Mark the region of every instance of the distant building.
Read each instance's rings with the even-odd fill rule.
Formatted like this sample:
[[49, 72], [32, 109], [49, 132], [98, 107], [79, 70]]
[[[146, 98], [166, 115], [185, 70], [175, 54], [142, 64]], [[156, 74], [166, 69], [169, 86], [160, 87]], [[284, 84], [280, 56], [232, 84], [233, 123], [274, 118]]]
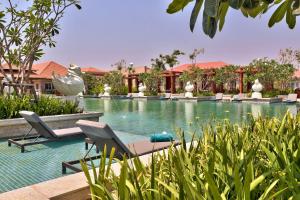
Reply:
[[99, 77], [104, 75], [106, 72], [97, 68], [91, 67], [83, 67], [85, 68], [81, 68], [81, 72], [84, 74], [87, 74]]
[[[230, 64], [220, 61], [216, 62], [210, 62], [196, 63], [195, 66], [201, 69], [205, 70], [209, 70], [216, 69], [228, 66]], [[173, 68], [173, 71], [181, 72], [188, 71], [192, 65], [193, 64], [184, 64]]]
[[300, 71], [299, 69], [295, 71], [294, 74], [293, 79], [290, 84], [290, 86], [293, 90], [294, 89], [300, 88]]
[[35, 90], [40, 93], [44, 93], [49, 94], [54, 93], [54, 88], [52, 82], [52, 76], [53, 72], [61, 76], [65, 76], [67, 73], [67, 68], [62, 65], [57, 63], [53, 61], [49, 61], [49, 62], [40, 63], [38, 64], [34, 64], [32, 68], [33, 72], [33, 73], [30, 77], [31, 82], [35, 85]]
[[[139, 83], [139, 78], [138, 78], [140, 74], [150, 72], [151, 68], [150, 68], [146, 66], [138, 66], [140, 67], [135, 67], [130, 71], [127, 70], [129, 69], [122, 69], [122, 73], [125, 78], [125, 85], [126, 85], [131, 88], [131, 92], [137, 92], [138, 87]], [[130, 83], [128, 82], [129, 78], [131, 80]], [[135, 91], [132, 90], [133, 87]]]
[[[48, 61], [50, 62], [45, 62], [33, 65], [32, 68], [29, 78], [30, 83], [34, 84], [35, 90], [40, 93], [52, 93], [54, 92], [54, 88], [52, 84], [52, 73], [54, 72], [59, 75], [63, 76], [67, 74], [67, 68], [53, 61]], [[6, 75], [10, 76], [11, 72], [7, 64], [4, 64], [3, 67]], [[16, 77], [18, 76], [19, 70], [16, 66], [12, 66], [12, 70], [15, 78]], [[3, 75], [0, 71], [0, 79], [1, 81], [4, 77]]]

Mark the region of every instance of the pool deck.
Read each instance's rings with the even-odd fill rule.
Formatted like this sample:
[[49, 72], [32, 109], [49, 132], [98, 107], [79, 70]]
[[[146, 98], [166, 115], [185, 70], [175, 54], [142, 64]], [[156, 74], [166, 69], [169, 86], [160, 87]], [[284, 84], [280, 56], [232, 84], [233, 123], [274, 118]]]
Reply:
[[[74, 200], [72, 199], [80, 200], [84, 200], [89, 199], [89, 195], [90, 193], [86, 178], [83, 172], [74, 174], [54, 179], [44, 182], [25, 187], [4, 193], [0, 194], [0, 200], [14, 200], [18, 199], [19, 200]], [[148, 155], [140, 156], [141, 162], [146, 165], [150, 162], [151, 158], [151, 154], [146, 154]], [[112, 164], [112, 169], [116, 175], [120, 175], [120, 167], [119, 163]], [[162, 153], [163, 151], [157, 152]]]

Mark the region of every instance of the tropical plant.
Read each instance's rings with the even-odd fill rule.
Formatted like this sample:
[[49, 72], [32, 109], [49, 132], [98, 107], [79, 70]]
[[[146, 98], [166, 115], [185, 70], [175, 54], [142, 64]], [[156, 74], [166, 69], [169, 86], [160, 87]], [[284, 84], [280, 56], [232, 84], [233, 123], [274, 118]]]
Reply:
[[121, 72], [121, 71], [117, 70], [119, 71], [112, 71], [108, 73], [107, 73], [102, 77], [99, 80], [99, 84], [103, 85], [108, 83], [111, 88], [111, 92], [110, 93], [114, 95], [124, 95], [128, 93], [128, 89], [125, 85], [124, 81], [123, 80], [123, 76]]
[[230, 86], [232, 82], [235, 82], [238, 78], [238, 74], [235, 72], [237, 71], [239, 67], [238, 66], [231, 65], [224, 67], [215, 69], [214, 72], [213, 80], [216, 84], [220, 86], [221, 84]]
[[192, 82], [196, 83], [196, 92], [199, 92], [201, 88], [206, 89], [210, 82], [210, 80], [208, 80], [208, 77], [203, 69], [200, 68], [195, 65], [191, 65], [189, 68], [190, 76]]
[[192, 53], [190, 54], [189, 55], [189, 59], [191, 60], [192, 64], [192, 65], [196, 65], [197, 61], [197, 56], [201, 55], [199, 54], [204, 54], [204, 48], [200, 48], [202, 49], [194, 49]]
[[202, 28], [205, 34], [212, 38], [214, 37], [218, 28], [220, 32], [224, 25], [226, 16], [229, 8], [230, 7], [237, 10], [240, 10], [245, 17], [249, 17], [255, 18], [260, 15], [265, 14], [272, 7], [276, 7], [275, 11], [272, 15], [267, 26], [271, 27], [275, 24], [280, 22], [286, 16], [286, 22], [291, 29], [295, 28], [296, 22], [296, 16], [300, 14], [300, 4], [299, 0], [237, 0], [173, 0], [169, 6], [167, 10], [168, 14], [172, 14], [182, 10], [190, 3], [194, 2], [194, 7], [191, 14], [190, 21], [190, 30], [194, 31], [195, 26], [198, 16], [203, 4], [204, 4], [202, 24]]
[[161, 53], [158, 58], [152, 58], [151, 61], [152, 62], [151, 65], [154, 70], [158, 70], [162, 71], [166, 70], [165, 61], [164, 57]]
[[[80, 10], [79, 0], [34, 0], [26, 1], [27, 3], [22, 6], [19, 6], [19, 1], [9, 0], [3, 0], [5, 4], [0, 6], [0, 72], [5, 78], [13, 83], [18, 83], [22, 84], [28, 82], [31, 73], [33, 62], [40, 59], [43, 54], [43, 47], [47, 46], [51, 48], [56, 46], [54, 38], [60, 32], [59, 23], [68, 7], [75, 5]], [[22, 94], [23, 89], [19, 90], [14, 86], [17, 93], [21, 92]], [[3, 69], [9, 68], [8, 72]], [[17, 69], [17, 73], [12, 72]]]
[[169, 67], [172, 70], [175, 65], [178, 64], [179, 64], [178, 57], [178, 56], [183, 55], [184, 55], [184, 52], [183, 52], [179, 50], [175, 50], [171, 53], [173, 54], [168, 55], [164, 55], [163, 58], [165, 62]]
[[162, 79], [161, 75], [161, 71], [159, 70], [152, 69], [151, 71], [145, 73], [141, 73], [139, 76], [140, 81], [142, 81], [146, 86], [146, 90], [147, 94], [152, 95], [150, 96], [155, 96], [158, 94], [159, 86], [160, 82], [161, 84]]
[[195, 92], [194, 95], [195, 96], [201, 97], [206, 96], [215, 96], [215, 94], [211, 91], [205, 90], [201, 90], [203, 91]]
[[122, 161], [115, 160], [121, 172], [117, 174], [111, 169], [115, 152], [114, 147], [109, 154], [104, 146], [98, 170], [92, 162], [92, 170], [89, 171], [87, 163], [81, 163], [89, 184], [92, 199], [193, 199], [258, 199], [262, 200], [271, 199], [299, 199], [300, 188], [299, 184], [300, 170], [299, 166], [300, 158], [300, 122], [300, 116], [292, 117], [289, 112], [281, 120], [274, 118], [269, 119], [260, 117], [256, 119], [250, 116], [247, 123], [242, 125], [231, 124], [229, 120], [205, 126], [200, 138], [193, 135], [190, 143], [186, 143], [183, 132], [180, 132], [182, 144], [176, 147], [172, 146], [167, 150], [160, 153], [153, 153], [148, 165], [145, 165], [139, 157], [130, 160], [124, 155]]
[[183, 55], [185, 53], [179, 50], [175, 50], [171, 53], [173, 54], [165, 54], [167, 55], [160, 54], [158, 58], [152, 59], [151, 60], [152, 64], [151, 64], [153, 69], [157, 70], [161, 70], [162, 71], [167, 69], [166, 66], [167, 66], [171, 69], [177, 64], [179, 63], [178, 58], [178, 56]]
[[0, 119], [8, 119], [21, 117], [18, 112], [22, 110], [27, 110], [35, 112], [41, 116], [49, 115], [70, 114], [79, 113], [83, 111], [78, 106], [78, 102], [74, 101], [65, 101], [61, 99], [54, 98], [45, 96], [41, 96], [37, 102], [32, 101], [32, 96], [26, 95], [22, 97], [14, 96], [0, 96]]
[[119, 60], [121, 61], [116, 62], [116, 63], [111, 65], [111, 66], [116, 68], [118, 71], [123, 71], [121, 70], [126, 69], [127, 64], [126, 66], [126, 60], [124, 59]]
[[285, 49], [281, 49], [279, 53], [279, 57], [278, 59], [281, 65], [282, 64], [290, 64], [294, 66], [295, 68], [299, 68], [300, 64], [300, 50], [294, 50], [291, 48], [287, 48]]
[[85, 89], [86, 94], [92, 95], [102, 93], [100, 92], [104, 92], [99, 90], [96, 88], [101, 88], [99, 87], [103, 86], [100, 80], [95, 76], [88, 74], [83, 74], [82, 77], [84, 81]]
[[253, 82], [255, 79], [259, 79], [260, 83], [261, 81], [265, 87], [266, 91], [274, 88], [274, 84], [277, 84], [280, 89], [283, 90], [287, 89], [288, 85], [288, 83], [292, 80], [295, 69], [292, 64], [279, 64], [276, 60], [265, 58], [261, 59], [256, 59], [251, 62], [248, 67], [245, 68], [246, 74], [247, 75], [245, 79], [248, 82]]

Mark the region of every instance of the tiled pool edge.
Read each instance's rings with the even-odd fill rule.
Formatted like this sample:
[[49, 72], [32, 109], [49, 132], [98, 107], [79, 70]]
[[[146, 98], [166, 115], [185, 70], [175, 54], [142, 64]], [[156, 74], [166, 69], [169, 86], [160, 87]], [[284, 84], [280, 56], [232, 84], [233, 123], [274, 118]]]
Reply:
[[[0, 200], [16, 200], [14, 199], [23, 200], [75, 200], [73, 199], [80, 200], [85, 200], [89, 199], [89, 193], [90, 195], [89, 187], [87, 183], [86, 178], [83, 172], [78, 173], [66, 176], [40, 183], [29, 186], [4, 193], [0, 194]], [[148, 164], [151, 158], [151, 154], [145, 154], [147, 155], [140, 156], [141, 162], [146, 165]], [[112, 164], [112, 168], [115, 174], [118, 175], [120, 174], [120, 165], [117, 163]], [[158, 152], [159, 153], [163, 153], [163, 150]]]
[[[76, 122], [80, 119], [92, 120], [93, 121], [98, 121], [99, 119], [103, 114], [104, 113], [96, 112], [84, 112], [86, 113], [71, 114], [61, 115], [45, 116], [41, 117], [42, 120], [47, 123], [48, 126], [53, 129], [67, 128], [74, 127]], [[22, 118], [15, 118], [17, 119], [12, 119], [0, 120], [0, 138], [7, 138], [19, 136], [24, 135], [30, 128], [29, 124]]]

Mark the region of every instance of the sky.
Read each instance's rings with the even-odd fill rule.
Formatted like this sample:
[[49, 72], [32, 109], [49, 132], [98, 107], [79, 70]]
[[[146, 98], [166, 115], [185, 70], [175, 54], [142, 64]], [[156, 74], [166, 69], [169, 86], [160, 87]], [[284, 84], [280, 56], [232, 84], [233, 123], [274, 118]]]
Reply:
[[[272, 28], [268, 28], [268, 21], [271, 14], [267, 14], [256, 19], [246, 18], [238, 11], [230, 9], [226, 18], [225, 26], [222, 31], [217, 33], [215, 37], [211, 39], [202, 32], [201, 17], [198, 20], [194, 33], [190, 32], [189, 27], [189, 21], [192, 5], [188, 6], [184, 11], [171, 15], [166, 13], [166, 9], [171, 0], [82, 0], [81, 4], [82, 9], [71, 8], [67, 10], [64, 17], [60, 23], [61, 30], [59, 35], [55, 38], [57, 42], [56, 48], [45, 48], [45, 54], [41, 61], [47, 61], [52, 60], [67, 66], [71, 63], [84, 67], [93, 67], [109, 69], [111, 65], [124, 58], [128, 63], [132, 62], [136, 66], [143, 66], [151, 64], [151, 58], [156, 58], [160, 53], [165, 54], [169, 54], [175, 49], [179, 49], [189, 54], [196, 48], [205, 48], [205, 55], [200, 55], [197, 60], [198, 62], [221, 61], [232, 64], [243, 65], [249, 64], [253, 59], [262, 57], [277, 58], [280, 49], [290, 47], [296, 49], [300, 49], [300, 24], [293, 30], [289, 29], [284, 21], [276, 25]], [[187, 54], [179, 59], [181, 64], [190, 63]]]

